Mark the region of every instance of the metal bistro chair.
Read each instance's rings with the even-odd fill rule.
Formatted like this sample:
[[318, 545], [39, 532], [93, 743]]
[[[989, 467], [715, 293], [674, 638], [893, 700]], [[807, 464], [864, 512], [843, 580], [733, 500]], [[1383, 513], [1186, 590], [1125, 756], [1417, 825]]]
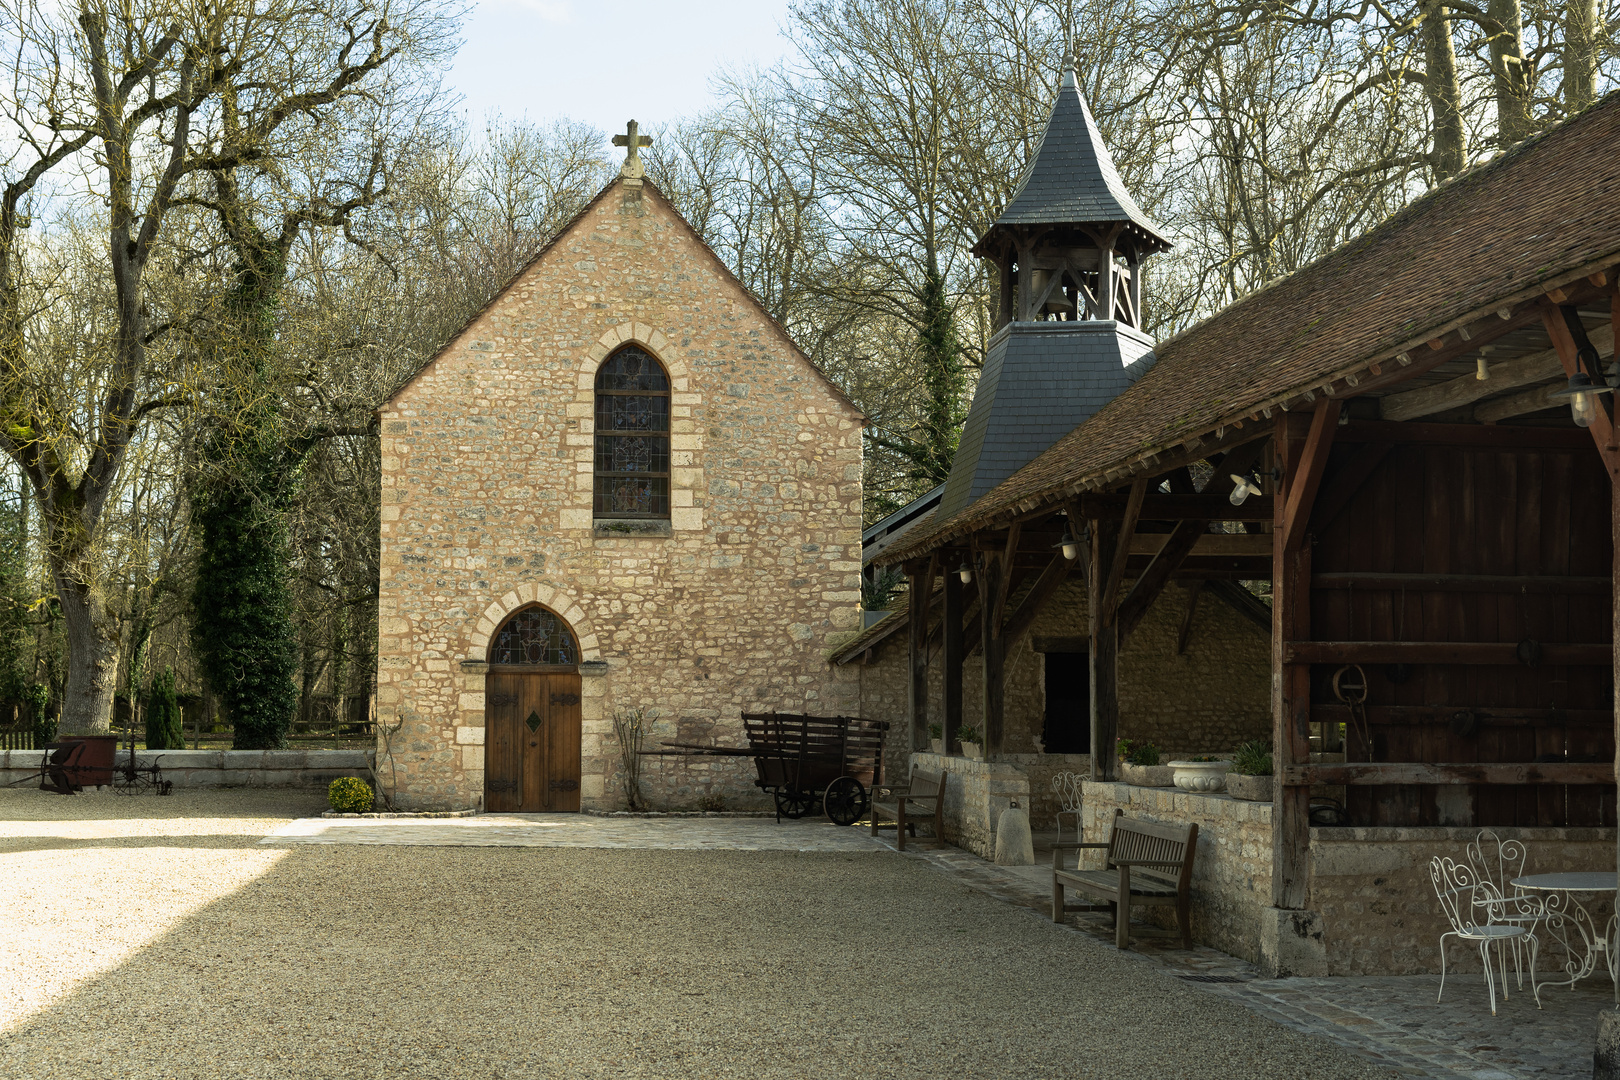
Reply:
[[1082, 775], [1071, 771], [1062, 771], [1053, 775], [1051, 789], [1058, 797], [1060, 808], [1054, 815], [1057, 823], [1057, 842], [1062, 843], [1062, 831], [1061, 820], [1064, 815], [1071, 815], [1075, 818], [1076, 842], [1083, 842], [1080, 815], [1082, 803]]
[[[1495, 977], [1490, 949], [1494, 943], [1497, 947], [1497, 961], [1502, 969], [1503, 999], [1509, 996], [1501, 945], [1505, 942], [1521, 940], [1529, 947], [1532, 990], [1536, 991], [1534, 976], [1538, 947], [1537, 940], [1524, 925], [1495, 923], [1489, 920], [1502, 906], [1503, 902], [1495, 896], [1495, 888], [1478, 877], [1472, 868], [1447, 857], [1436, 856], [1431, 861], [1431, 879], [1438, 898], [1452, 928], [1440, 936], [1442, 971], [1437, 1004], [1443, 996], [1446, 968], [1445, 942], [1449, 936], [1477, 944], [1482, 958], [1492, 1015], [1496, 1016]], [[1479, 911], [1485, 912], [1486, 922], [1477, 921]], [[1537, 1008], [1541, 1004], [1536, 993]]]
[[1510, 938], [1518, 988], [1523, 988], [1522, 956], [1526, 940], [1534, 940], [1535, 927], [1548, 913], [1542, 899], [1518, 893], [1511, 884], [1513, 879], [1524, 876], [1527, 851], [1523, 843], [1516, 839], [1502, 840], [1493, 830], [1483, 830], [1465, 849], [1466, 859], [1482, 889], [1474, 901], [1476, 907], [1490, 908], [1488, 922], [1503, 925], [1523, 925], [1528, 931], [1526, 938]]

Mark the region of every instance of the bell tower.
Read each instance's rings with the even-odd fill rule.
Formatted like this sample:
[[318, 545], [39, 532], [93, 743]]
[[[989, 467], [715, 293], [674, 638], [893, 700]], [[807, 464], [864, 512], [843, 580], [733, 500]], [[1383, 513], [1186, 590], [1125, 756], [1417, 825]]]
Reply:
[[1153, 341], [1141, 331], [1143, 266], [1148, 258], [1171, 247], [1124, 186], [1078, 86], [1071, 58], [1066, 57], [1064, 74], [1045, 132], [1007, 206], [972, 250], [997, 265], [1000, 287], [997, 326], [938, 511], [941, 522], [979, 498], [1112, 400], [1154, 363]]

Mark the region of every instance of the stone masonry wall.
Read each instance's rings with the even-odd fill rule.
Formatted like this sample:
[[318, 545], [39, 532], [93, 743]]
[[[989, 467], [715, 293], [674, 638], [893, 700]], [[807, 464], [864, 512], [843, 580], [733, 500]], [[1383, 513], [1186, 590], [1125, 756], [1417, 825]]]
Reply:
[[[1120, 737], [1154, 741], [1166, 755], [1228, 752], [1247, 740], [1270, 736], [1270, 638], [1219, 598], [1206, 593], [1200, 599], [1185, 653], [1176, 653], [1176, 644], [1187, 603], [1187, 589], [1171, 582], [1126, 643], [1120, 658]], [[1005, 677], [1005, 753], [1040, 753], [1045, 710], [1044, 657], [1032, 647], [1036, 636], [1084, 637], [1088, 632], [1084, 584], [1071, 578], [1045, 607], [1031, 629], [1008, 652]], [[846, 666], [858, 671], [861, 715], [891, 721], [891, 753], [905, 753], [909, 711], [908, 632], [904, 627], [881, 643], [871, 664]], [[982, 664], [977, 653], [968, 657], [963, 674], [964, 724], [982, 724]], [[943, 665], [936, 659], [929, 671], [929, 718], [936, 723], [943, 715]]]
[[[740, 742], [740, 711], [852, 712], [857, 681], [828, 670], [824, 651], [858, 623], [862, 420], [724, 269], [654, 188], [617, 181], [423, 370], [382, 407], [382, 501], [378, 702], [381, 722], [404, 724], [390, 743], [402, 806], [452, 808], [480, 805], [483, 796], [484, 664], [492, 636], [510, 613], [530, 603], [544, 604], [570, 622], [586, 662], [582, 687], [582, 803], [588, 808], [620, 805], [619, 755], [610, 720], [615, 709], [644, 705], [661, 716], [654, 737]], [[660, 536], [607, 530], [592, 521], [595, 370], [615, 347], [634, 342], [663, 362], [671, 378], [671, 516]], [[644, 785], [654, 805], [692, 807], [704, 794], [719, 794], [733, 806], [762, 805], [748, 767], [712, 759], [649, 759]]]

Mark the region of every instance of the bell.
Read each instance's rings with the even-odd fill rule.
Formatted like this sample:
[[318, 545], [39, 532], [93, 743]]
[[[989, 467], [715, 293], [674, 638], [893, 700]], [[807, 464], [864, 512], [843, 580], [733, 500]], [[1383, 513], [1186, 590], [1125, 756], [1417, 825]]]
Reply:
[[[1073, 311], [1074, 307], [1060, 286], [1052, 292], [1043, 305], [1042, 310], [1047, 313], [1061, 313]], [[1052, 282], [1054, 271], [1036, 268], [1031, 272], [1032, 297], [1040, 297]]]

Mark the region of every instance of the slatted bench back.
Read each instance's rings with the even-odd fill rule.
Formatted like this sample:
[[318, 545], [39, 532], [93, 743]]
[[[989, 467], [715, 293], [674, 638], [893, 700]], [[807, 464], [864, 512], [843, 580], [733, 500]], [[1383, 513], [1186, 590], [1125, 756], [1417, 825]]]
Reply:
[[914, 797], [938, 796], [943, 776], [942, 772], [920, 769], [914, 769], [911, 774], [908, 794]]
[[1179, 864], [1179, 869], [1151, 867], [1132, 867], [1132, 877], [1144, 879], [1174, 889], [1190, 882], [1197, 832], [1197, 824], [1165, 824], [1124, 817], [1123, 811], [1117, 809], [1107, 853], [1108, 865], [1111, 870], [1118, 860], [1132, 861], [1141, 860]]

